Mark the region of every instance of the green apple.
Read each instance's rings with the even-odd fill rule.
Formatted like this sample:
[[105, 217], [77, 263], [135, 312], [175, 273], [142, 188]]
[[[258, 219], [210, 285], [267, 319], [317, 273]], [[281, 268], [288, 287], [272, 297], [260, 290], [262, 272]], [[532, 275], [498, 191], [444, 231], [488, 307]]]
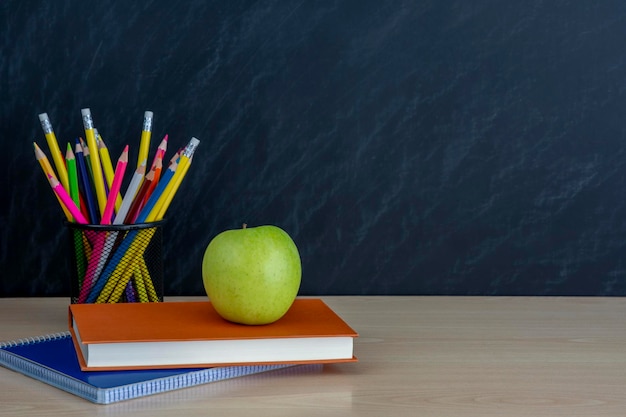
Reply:
[[237, 323], [251, 325], [269, 324], [281, 318], [288, 310], [297, 296], [301, 281], [301, 261], [297, 247], [289, 235], [278, 227], [270, 225], [249, 228], [244, 224], [243, 228], [224, 231], [213, 238], [207, 247], [203, 257], [202, 270], [203, 283], [207, 294], [217, 312], [226, 320]]

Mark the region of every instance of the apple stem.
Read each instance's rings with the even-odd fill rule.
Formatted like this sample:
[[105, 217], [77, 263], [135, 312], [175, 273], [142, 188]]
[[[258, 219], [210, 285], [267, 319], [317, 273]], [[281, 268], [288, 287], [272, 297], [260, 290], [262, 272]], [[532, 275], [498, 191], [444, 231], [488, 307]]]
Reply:
[[247, 228], [247, 224], [245, 223], [243, 223], [242, 228], [245, 229]]

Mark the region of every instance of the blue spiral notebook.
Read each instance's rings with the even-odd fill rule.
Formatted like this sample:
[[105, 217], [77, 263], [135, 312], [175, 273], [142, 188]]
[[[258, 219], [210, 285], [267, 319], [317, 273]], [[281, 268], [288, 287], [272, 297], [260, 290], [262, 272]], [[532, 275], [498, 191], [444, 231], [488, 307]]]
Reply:
[[98, 404], [107, 404], [217, 381], [288, 367], [294, 365], [263, 365], [233, 366], [193, 369], [163, 369], [85, 372], [80, 369], [74, 346], [69, 331], [49, 335], [0, 343], [0, 365], [38, 380]]

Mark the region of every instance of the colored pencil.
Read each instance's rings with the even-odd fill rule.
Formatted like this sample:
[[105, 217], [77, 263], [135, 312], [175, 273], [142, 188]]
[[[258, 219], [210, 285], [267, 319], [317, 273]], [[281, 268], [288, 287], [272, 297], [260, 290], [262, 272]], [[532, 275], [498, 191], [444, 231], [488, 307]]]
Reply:
[[[72, 200], [80, 210], [81, 208], [77, 174], [75, 157], [72, 150], [70, 143], [67, 143], [65, 162], [67, 167], [69, 186], [69, 193]], [[81, 209], [81, 213], [84, 217], [84, 214]]]
[[48, 175], [49, 182], [52, 188], [70, 212], [76, 222], [83, 224], [87, 224], [88, 222], [86, 218], [82, 214], [60, 182], [53, 175]]
[[180, 184], [186, 167], [189, 163], [189, 156], [183, 151], [178, 161], [178, 165], [176, 171], [160, 195], [153, 208], [146, 218], [146, 222], [158, 221], [161, 210], [171, 194], [173, 198], [173, 194]]
[[[136, 170], [124, 195], [122, 203], [114, 219], [113, 224], [116, 225], [122, 225], [142, 183], [146, 167], [146, 161], [143, 161]], [[98, 266], [98, 272], [99, 274], [105, 264], [101, 261], [109, 257], [110, 251], [113, 247], [119, 233], [118, 231], [114, 231], [107, 235], [107, 240], [105, 246], [108, 250], [106, 254], [101, 255], [102, 258]], [[131, 300], [133, 295], [133, 291], [127, 292], [127, 300]]]
[[113, 221], [114, 225], [124, 224], [123, 223], [128, 213], [132, 203], [142, 183], [145, 172], [146, 166], [146, 161], [143, 161], [140, 165], [136, 170], [127, 188], [123, 198], [122, 203]]
[[85, 302], [104, 265], [106, 258], [106, 252], [105, 248], [107, 245], [107, 238], [108, 236], [106, 232], [102, 232], [95, 235], [95, 238], [92, 246], [92, 250], [88, 260], [86, 271], [84, 274], [84, 278], [79, 293], [78, 302], [83, 303]]
[[135, 223], [138, 216], [142, 207], [145, 195], [148, 189], [150, 188], [154, 178], [154, 170], [151, 170], [145, 177], [143, 182], [134, 200], [124, 221], [124, 223], [129, 224]]
[[[55, 176], [54, 170], [50, 164], [48, 159], [45, 154], [38, 145], [34, 141], [34, 149], [36, 158], [40, 165], [46, 177], [51, 176]], [[72, 221], [72, 215], [62, 202], [56, 193], [54, 193], [68, 221]]]
[[166, 134], [158, 146], [151, 166], [150, 169], [155, 166], [157, 160], [160, 159], [162, 160], [164, 157], [167, 149], [168, 139], [168, 135]]
[[178, 163], [180, 156], [184, 150], [184, 148], [180, 148], [170, 159], [169, 164], [168, 166], [175, 162]]
[[55, 176], [55, 173], [46, 155], [37, 144], [36, 142], [33, 142], [33, 145], [36, 158], [46, 176], [50, 175]]
[[152, 174], [152, 179], [150, 185], [142, 199], [142, 206], [145, 204], [156, 187], [156, 186], [160, 179], [160, 175], [162, 170], [162, 161], [159, 157], [151, 170]]
[[[102, 166], [107, 184], [109, 189], [109, 194], [107, 197], [107, 201], [110, 196], [113, 180], [115, 175], [112, 164], [109, 151], [101, 135], [98, 134], [96, 135], [98, 148]], [[122, 202], [122, 196], [118, 193], [116, 197], [115, 204], [115, 209], [118, 210]]]
[[87, 145], [89, 149], [91, 165], [92, 166], [94, 187], [95, 188], [98, 205], [100, 211], [100, 215], [102, 215], [106, 205], [107, 197], [102, 174], [102, 168], [95, 137], [93, 120], [91, 114], [90, 109], [85, 108], [81, 110]]
[[87, 169], [89, 176], [88, 178], [91, 185], [90, 186], [93, 191], [94, 201], [97, 209], [97, 203], [94, 185], [93, 178], [93, 171], [91, 161], [90, 151], [88, 146], [86, 142], [81, 137], [79, 138], [83, 153], [84, 159]]
[[66, 156], [66, 160], [68, 176], [70, 195], [75, 204], [80, 208], [80, 195], [78, 185], [78, 179], [76, 161], [75, 156], [72, 150], [71, 144], [67, 142]]
[[76, 159], [74, 152], [73, 153], [71, 145], [68, 141], [67, 147], [66, 158], [66, 162], [68, 173], [68, 177], [70, 184], [70, 195], [83, 214], [83, 216], [89, 220], [90, 216], [83, 196], [80, 190], [80, 184], [78, 178], [78, 171]]
[[[129, 302], [136, 302], [136, 292], [138, 296], [140, 294], [141, 294], [140, 284], [142, 284], [143, 280], [135, 275], [135, 282], [137, 287], [138, 287], [136, 291], [133, 285], [131, 280], [128, 284], [125, 291], [126, 300]], [[140, 300], [140, 302], [147, 302], [148, 300], [147, 299], [143, 299], [143, 297], [139, 296]]]
[[196, 137], [192, 138], [180, 157], [180, 162], [176, 173], [168, 185], [159, 201], [163, 200], [162, 203], [157, 203], [158, 210], [153, 219], [148, 216], [148, 221], [157, 220], [157, 221], [162, 219], [188, 170], [191, 163], [191, 159], [199, 144], [199, 140]]
[[156, 203], [171, 180], [177, 170], [178, 164], [174, 161], [168, 168], [163, 175], [157, 186], [152, 194], [146, 203], [141, 210], [135, 222], [138, 223], [142, 223], [147, 222], [147, 218], [154, 209]]
[[[88, 273], [83, 284], [79, 298], [79, 302], [84, 302], [92, 286], [94, 281], [100, 274], [108, 257], [119, 232], [114, 231], [109, 233], [103, 232], [97, 235], [97, 242], [94, 246], [94, 251], [90, 259], [89, 264], [87, 269]], [[121, 186], [122, 180], [128, 161], [128, 146], [127, 144], [118, 160], [107, 202], [101, 222], [101, 224], [110, 224], [117, 195]]]
[[77, 139], [75, 147], [75, 156], [78, 170], [79, 184], [82, 185], [82, 194], [84, 195], [90, 222], [97, 225], [99, 217], [96, 206], [95, 195], [94, 197], [90, 181], [90, 176], [86, 165], [82, 146], [79, 140]]
[[46, 138], [53, 161], [57, 170], [58, 176], [63, 186], [67, 189], [69, 189], [69, 181], [64, 159], [58, 144], [57, 140], [47, 113], [39, 113], [39, 119]]
[[[68, 175], [68, 179], [70, 188], [70, 196], [72, 200], [81, 211], [84, 217], [85, 213], [82, 209], [81, 201], [78, 184], [77, 170], [75, 157], [70, 143], [68, 141], [66, 149], [66, 157], [65, 157]], [[77, 230], [71, 230], [74, 243], [74, 249], [78, 257], [77, 259], [84, 259], [84, 251], [82, 243], [82, 233]], [[82, 283], [86, 272], [84, 262], [78, 261], [76, 265], [77, 271], [77, 276], [79, 283], [79, 287]]]
[[129, 247], [121, 261], [113, 274], [113, 279], [109, 278], [95, 301], [97, 303], [102, 303], [107, 302], [112, 303], [116, 303], [120, 301], [126, 289], [129, 285], [134, 272], [134, 264], [135, 254]]
[[153, 281], [150, 276], [144, 257], [141, 257], [138, 261], [142, 276], [144, 279], [144, 285], [145, 285], [148, 297], [148, 301], [152, 302], [156, 302], [160, 301], [155, 289]]
[[149, 148], [150, 144], [152, 130], [153, 116], [153, 111], [145, 111], [144, 116], [138, 156], [137, 166], [139, 166], [143, 161], [148, 159]]
[[161, 174], [163, 165], [163, 159], [165, 155], [167, 147], [168, 135], [166, 134], [159, 145], [155, 154], [151, 169], [155, 170], [153, 181], [150, 188], [147, 191], [142, 204], [146, 205], [145, 204], [155, 188], [160, 179]]
[[104, 212], [101, 220], [101, 224], [110, 224], [113, 214], [115, 204], [122, 182], [128, 161], [128, 151], [129, 147], [127, 144], [118, 160], [112, 183], [106, 203]]
[[[79, 195], [79, 199], [80, 201], [79, 208], [84, 217], [90, 220], [90, 218], [85, 199], [81, 191], [81, 188], [80, 179], [78, 183]], [[77, 167], [77, 171], [78, 173], [78, 169]]]

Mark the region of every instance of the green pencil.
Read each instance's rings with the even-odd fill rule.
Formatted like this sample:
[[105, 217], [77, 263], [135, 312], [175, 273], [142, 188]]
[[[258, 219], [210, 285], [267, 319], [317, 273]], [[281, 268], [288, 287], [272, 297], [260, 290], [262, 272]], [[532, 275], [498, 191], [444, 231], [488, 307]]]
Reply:
[[69, 185], [69, 193], [72, 199], [77, 206], [80, 207], [80, 201], [78, 181], [76, 161], [75, 156], [72, 150], [72, 147], [70, 143], [67, 144], [66, 159], [67, 169], [68, 173]]
[[[66, 161], [69, 185], [69, 193], [76, 206], [80, 208], [80, 199], [78, 181], [77, 169], [75, 156], [72, 150], [72, 146], [68, 142], [66, 153]], [[84, 255], [81, 232], [77, 230], [70, 230], [73, 233], [74, 247], [77, 257], [77, 271], [79, 287], [82, 283], [85, 273], [85, 262], [82, 261]]]

